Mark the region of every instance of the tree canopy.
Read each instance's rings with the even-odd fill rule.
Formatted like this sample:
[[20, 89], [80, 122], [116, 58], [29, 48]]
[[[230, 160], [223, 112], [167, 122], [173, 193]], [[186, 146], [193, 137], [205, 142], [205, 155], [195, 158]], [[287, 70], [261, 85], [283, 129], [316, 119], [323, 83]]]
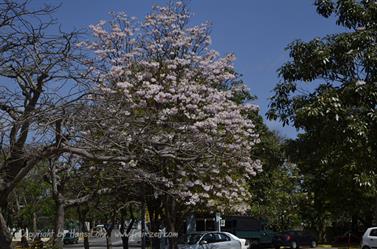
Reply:
[[[377, 152], [376, 122], [377, 92], [376, 74], [377, 66], [376, 23], [377, 8], [376, 1], [326, 0], [319, 0], [315, 2], [319, 14], [325, 17], [335, 16], [337, 25], [344, 27], [344, 32], [333, 34], [307, 41], [297, 40], [291, 43], [288, 48], [290, 59], [278, 70], [281, 81], [274, 89], [275, 93], [271, 99], [270, 108], [267, 114], [270, 119], [278, 119], [286, 125], [291, 124], [301, 131], [297, 139], [293, 142], [291, 151], [306, 174], [312, 175], [317, 187], [317, 194], [325, 193], [333, 196], [330, 200], [331, 204], [342, 203], [346, 198], [350, 200], [344, 209], [348, 211], [350, 215], [357, 215], [362, 211], [356, 210], [352, 203], [354, 199], [349, 196], [358, 193], [356, 199], [365, 200], [370, 204], [370, 193], [375, 191], [376, 171], [375, 163]], [[371, 208], [365, 207], [368, 213], [372, 212]], [[320, 186], [324, 184], [328, 186], [325, 190]]]
[[[259, 140], [253, 121], [248, 118], [248, 113], [257, 111], [256, 106], [246, 103], [249, 93], [231, 64], [235, 58], [232, 54], [222, 57], [210, 47], [209, 24], [188, 26], [190, 15], [184, 3], [178, 2], [163, 6], [156, 6], [142, 22], [137, 22], [123, 13], [115, 14], [110, 22], [103, 21], [91, 27], [95, 39], [82, 44], [92, 50], [96, 55], [96, 59], [91, 66], [97, 83], [98, 92], [92, 95], [95, 109], [87, 116], [87, 120], [103, 120], [100, 124], [115, 153], [133, 156], [134, 160], [125, 163], [125, 168], [139, 168], [150, 183], [158, 179], [164, 184], [156, 183], [156, 196], [168, 190], [187, 205], [205, 205], [215, 208], [231, 208], [245, 210], [247, 197], [246, 180], [257, 173], [261, 166], [251, 152]], [[89, 135], [98, 133], [97, 126], [87, 127]], [[231, 199], [232, 205], [226, 203]]]

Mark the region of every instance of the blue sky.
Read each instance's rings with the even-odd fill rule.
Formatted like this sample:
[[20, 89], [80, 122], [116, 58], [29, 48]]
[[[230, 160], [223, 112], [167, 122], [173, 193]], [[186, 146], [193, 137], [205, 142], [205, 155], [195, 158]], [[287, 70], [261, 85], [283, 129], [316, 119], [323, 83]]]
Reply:
[[[315, 13], [314, 0], [191, 0], [190, 7], [194, 15], [192, 20], [193, 24], [209, 20], [213, 25], [212, 34], [213, 48], [224, 54], [232, 51], [237, 55], [236, 67], [251, 90], [259, 98], [255, 101], [260, 107], [263, 117], [268, 109], [268, 98], [273, 95], [272, 90], [278, 81], [277, 70], [288, 58], [288, 52], [283, 49], [295, 39], [309, 40], [316, 37], [341, 31], [333, 19], [326, 19]], [[163, 4], [167, 1], [155, 0], [73, 0], [59, 1], [51, 0], [47, 1], [37, 0], [32, 3], [38, 6], [42, 3], [62, 3], [61, 7], [56, 14], [64, 31], [74, 27], [79, 28], [85, 28], [101, 19], [110, 19], [108, 12], [113, 11], [125, 11], [131, 16], [135, 16], [141, 19], [149, 12], [153, 4]], [[280, 131], [282, 135], [289, 137], [295, 137], [297, 132], [293, 127], [282, 127], [279, 123], [266, 120], [267, 125], [272, 129]]]

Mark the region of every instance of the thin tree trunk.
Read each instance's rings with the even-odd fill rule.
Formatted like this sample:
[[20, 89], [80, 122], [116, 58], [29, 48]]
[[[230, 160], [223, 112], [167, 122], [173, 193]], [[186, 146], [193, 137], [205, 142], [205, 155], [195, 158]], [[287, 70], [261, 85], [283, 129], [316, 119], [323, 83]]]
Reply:
[[54, 229], [53, 240], [53, 244], [56, 248], [61, 249], [63, 248], [63, 244], [64, 228], [64, 217], [65, 213], [64, 210], [64, 206], [62, 202], [58, 201], [57, 200], [56, 206], [57, 204], [56, 216]]
[[[129, 238], [127, 232], [126, 234], [125, 222], [124, 215], [125, 217], [124, 213], [122, 213], [121, 218], [121, 223], [120, 230], [122, 242], [122, 245], [123, 249], [128, 249], [128, 244]], [[132, 224], [132, 221], [131, 222]]]
[[82, 231], [84, 235], [84, 249], [88, 249], [90, 248], [89, 241], [89, 235], [88, 237], [89, 230], [88, 230], [86, 225], [85, 222], [84, 218], [81, 222], [82, 226]]
[[[151, 216], [151, 230], [152, 234], [158, 234], [159, 232], [159, 222], [157, 220], [153, 220]], [[155, 236], [151, 238], [152, 248], [155, 249], [160, 249], [160, 240], [162, 239], [164, 239], [159, 236]]]
[[128, 243], [129, 241], [129, 234], [132, 229], [135, 220], [136, 219], [132, 218], [130, 224], [129, 223], [126, 230], [125, 227], [124, 222], [124, 218], [122, 218], [122, 224], [120, 230], [120, 231], [122, 235], [122, 241], [123, 249], [128, 249], [129, 247]]
[[318, 235], [319, 242], [327, 242], [326, 239], [326, 227], [324, 223], [325, 219], [324, 217], [320, 217], [322, 218], [318, 219], [317, 223], [317, 227]]
[[374, 216], [373, 223], [373, 224], [377, 224], [377, 195], [375, 198], [374, 212], [373, 215]]
[[0, 248], [3, 249], [11, 249], [11, 247], [12, 237], [7, 225], [0, 208]]
[[[171, 198], [172, 197], [167, 197], [166, 202], [165, 200], [166, 217], [168, 228], [168, 232], [170, 232], [172, 234], [176, 233], [176, 216], [177, 212], [176, 207], [176, 203], [175, 199]], [[174, 236], [170, 236], [172, 237], [169, 237], [169, 249], [176, 249], [177, 247], [177, 241], [175, 237]]]
[[356, 233], [358, 230], [358, 216], [359, 215], [356, 214], [352, 215], [351, 220], [351, 232]]
[[[153, 199], [147, 201], [147, 204], [150, 217], [150, 226], [152, 234], [157, 234], [160, 232], [159, 230], [161, 222], [160, 220], [161, 212], [161, 204], [159, 200]], [[160, 241], [165, 239], [159, 236], [154, 236], [151, 238], [152, 248], [155, 249], [160, 249]]]
[[37, 216], [36, 212], [33, 212], [33, 231], [35, 235], [37, 232]]
[[122, 243], [123, 249], [128, 249], [129, 247], [128, 242], [129, 244], [129, 237], [127, 235], [123, 236], [122, 234], [121, 240], [122, 238]]
[[106, 243], [107, 249], [112, 249], [112, 240], [111, 236], [112, 230], [110, 230], [110, 231], [106, 233]]
[[87, 235], [84, 235], [84, 249], [90, 249], [89, 238]]
[[79, 220], [81, 225], [81, 229], [84, 236], [84, 249], [89, 249], [90, 247], [88, 237], [89, 230], [88, 229], [85, 222], [86, 222], [86, 220], [87, 214], [89, 210], [86, 206], [86, 208], [82, 208], [79, 206], [78, 205], [77, 210], [79, 216]]
[[132, 206], [130, 206], [129, 209], [131, 220], [127, 227], [127, 230], [125, 227], [125, 219], [127, 212], [127, 211], [125, 208], [121, 214], [121, 225], [120, 230], [122, 237], [122, 241], [123, 249], [128, 249], [129, 247], [129, 235], [132, 229], [135, 222], [135, 219], [133, 211]]
[[143, 198], [141, 208], [141, 249], [145, 249], [146, 247], [146, 232], [145, 221], [146, 209], [145, 196], [143, 193]]
[[51, 159], [49, 159], [49, 167], [51, 180], [52, 194], [56, 207], [55, 219], [53, 239], [53, 244], [56, 248], [61, 249], [63, 248], [64, 225], [64, 207], [65, 209], [64, 202], [64, 197], [62, 193], [62, 191], [64, 188], [59, 181], [59, 179], [57, 176], [57, 170], [55, 162]]
[[[177, 247], [177, 242], [175, 237], [174, 236], [170, 236], [172, 237], [169, 237], [169, 249], [176, 249]], [[174, 220], [169, 220], [169, 232], [172, 234], [174, 234], [176, 231], [175, 223]]]
[[21, 208], [21, 206], [20, 208], [19, 198], [15, 190], [13, 191], [14, 193], [16, 204], [18, 214], [19, 213]]
[[114, 223], [112, 222], [108, 228], [107, 226], [107, 229], [105, 225], [106, 234], [106, 243], [107, 249], [112, 249], [112, 239], [111, 234], [112, 236], [113, 225]]

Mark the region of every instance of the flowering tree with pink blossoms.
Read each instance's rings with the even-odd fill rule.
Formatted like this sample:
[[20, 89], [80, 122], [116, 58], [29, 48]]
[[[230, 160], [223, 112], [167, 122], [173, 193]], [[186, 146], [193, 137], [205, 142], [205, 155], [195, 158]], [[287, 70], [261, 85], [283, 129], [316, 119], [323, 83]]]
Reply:
[[[153, 192], [152, 199], [161, 200], [166, 215], [170, 217], [169, 223], [175, 224], [176, 213], [196, 207], [206, 207], [212, 210], [245, 212], [248, 208], [249, 194], [247, 190], [247, 180], [261, 170], [260, 162], [253, 157], [252, 152], [259, 139], [252, 121], [246, 117], [251, 112], [257, 112], [257, 107], [248, 103], [250, 95], [233, 67], [234, 55], [230, 54], [221, 58], [218, 53], [210, 48], [211, 41], [208, 23], [195, 26], [188, 26], [190, 15], [184, 3], [178, 2], [163, 6], [155, 6], [152, 11], [143, 21], [139, 22], [123, 13], [115, 14], [110, 22], [101, 21], [91, 27], [94, 39], [79, 45], [85, 46], [95, 53], [95, 58], [90, 67], [96, 80], [96, 93], [92, 95], [94, 105], [83, 114], [89, 123], [97, 123], [84, 128], [83, 138], [93, 140], [105, 137], [110, 151], [116, 155], [128, 155], [132, 160], [121, 163], [125, 171], [130, 172]], [[170, 230], [175, 231], [172, 224]]]

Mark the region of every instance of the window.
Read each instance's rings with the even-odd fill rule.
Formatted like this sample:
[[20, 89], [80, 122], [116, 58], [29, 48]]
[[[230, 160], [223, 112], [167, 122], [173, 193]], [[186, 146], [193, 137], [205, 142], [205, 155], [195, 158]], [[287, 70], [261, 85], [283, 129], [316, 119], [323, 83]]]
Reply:
[[222, 241], [221, 236], [219, 233], [215, 233], [217, 234], [213, 234], [215, 241], [216, 242], [221, 242]]
[[377, 229], [372, 229], [370, 232], [369, 236], [377, 237]]
[[211, 233], [207, 234], [202, 238], [202, 241], [206, 241], [208, 243], [213, 243], [217, 242], [213, 234]]
[[178, 239], [179, 243], [185, 244], [186, 243], [190, 245], [196, 244], [198, 242], [202, 235], [201, 234], [197, 234], [193, 233], [195, 234], [190, 234], [183, 236]]
[[219, 234], [220, 238], [220, 241], [230, 241], [230, 238], [226, 235], [222, 233]]

